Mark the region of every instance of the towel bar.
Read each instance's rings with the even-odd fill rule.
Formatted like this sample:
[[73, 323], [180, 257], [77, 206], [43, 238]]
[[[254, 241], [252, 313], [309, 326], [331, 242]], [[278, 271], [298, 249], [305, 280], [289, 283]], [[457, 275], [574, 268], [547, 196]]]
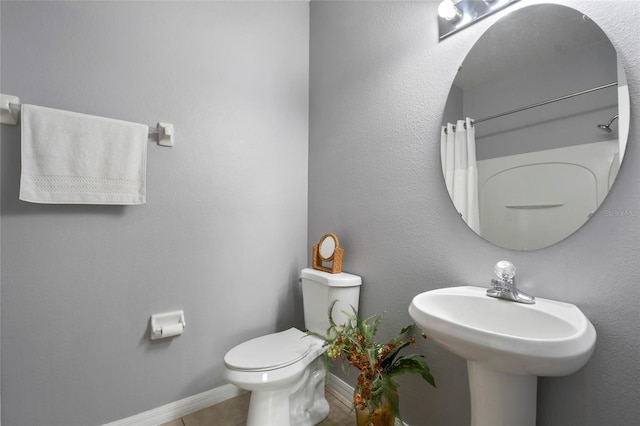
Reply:
[[[14, 125], [18, 123], [20, 115], [21, 107], [19, 98], [9, 95], [1, 94], [0, 106], [1, 112], [1, 123]], [[174, 144], [174, 128], [172, 124], [159, 122], [156, 126], [152, 127], [150, 125], [148, 133], [151, 136], [155, 136], [154, 141], [158, 143], [161, 146], [172, 147]]]

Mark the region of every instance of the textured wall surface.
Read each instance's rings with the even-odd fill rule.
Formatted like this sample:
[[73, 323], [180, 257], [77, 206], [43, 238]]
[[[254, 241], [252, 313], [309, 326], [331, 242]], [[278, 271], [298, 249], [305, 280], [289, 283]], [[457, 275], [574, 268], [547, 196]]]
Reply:
[[[568, 377], [540, 379], [538, 390], [538, 425], [634, 425], [640, 416], [638, 376], [640, 369], [640, 337], [637, 325], [640, 296], [640, 190], [640, 116], [638, 104], [640, 98], [639, 9], [635, 1], [557, 1], [587, 14], [604, 30], [619, 53], [628, 75], [632, 111], [628, 150], [615, 186], [596, 215], [573, 236], [551, 247], [533, 252], [515, 252], [497, 248], [479, 238], [457, 217], [440, 175], [439, 130], [446, 98], [456, 70], [475, 41], [499, 16], [490, 17], [442, 42], [437, 43], [436, 2], [311, 2], [310, 95], [309, 231], [310, 242], [330, 231], [337, 233], [345, 250], [344, 270], [364, 276], [360, 307], [365, 315], [386, 311], [383, 334], [389, 335], [411, 320], [406, 311], [413, 295], [435, 288], [460, 285], [488, 286], [494, 262], [506, 258], [516, 264], [522, 289], [535, 295], [578, 304], [599, 332], [595, 354], [584, 369]], [[415, 378], [402, 379], [400, 393], [403, 418], [409, 425], [461, 426], [469, 423], [469, 397], [465, 362], [428, 340], [425, 349], [438, 385], [436, 391]], [[511, 8], [524, 7], [534, 2], [523, 0]]]
[[[19, 126], [1, 126], [2, 322], [2, 424], [9, 426], [79, 426], [98, 425], [124, 418], [222, 385], [223, 355], [233, 346], [249, 338], [302, 323], [297, 277], [301, 268], [307, 265], [308, 44], [309, 6], [304, 2], [1, 2], [1, 90], [20, 97], [23, 102], [154, 125], [159, 120], [176, 125], [176, 146], [168, 149], [149, 143], [146, 206], [53, 206], [18, 202], [20, 163]], [[150, 314], [184, 308], [187, 324], [184, 334], [168, 341], [149, 342], [147, 326]]]

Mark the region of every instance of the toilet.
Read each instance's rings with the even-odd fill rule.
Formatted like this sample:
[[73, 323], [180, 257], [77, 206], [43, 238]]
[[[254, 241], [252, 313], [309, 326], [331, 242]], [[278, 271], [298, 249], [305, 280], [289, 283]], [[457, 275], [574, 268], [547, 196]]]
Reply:
[[[325, 398], [325, 383], [326, 371], [322, 355], [325, 350], [324, 341], [294, 327], [284, 331], [254, 338], [231, 349], [224, 357], [225, 368], [224, 376], [229, 382], [242, 389], [251, 391], [250, 403], [246, 426], [313, 426], [329, 416], [329, 405]], [[307, 268], [301, 271], [305, 327], [310, 331], [325, 335], [329, 326], [328, 309], [333, 301], [338, 300], [333, 310], [333, 317], [337, 325], [346, 322], [347, 318], [343, 311], [352, 312], [352, 307], [357, 311], [362, 277], [346, 273], [334, 274]]]

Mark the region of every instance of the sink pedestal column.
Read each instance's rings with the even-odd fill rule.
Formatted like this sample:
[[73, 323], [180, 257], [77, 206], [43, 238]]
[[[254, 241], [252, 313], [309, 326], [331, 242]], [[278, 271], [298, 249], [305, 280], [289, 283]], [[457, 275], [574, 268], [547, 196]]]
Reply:
[[475, 361], [467, 361], [470, 388], [471, 410], [471, 426], [535, 426], [536, 422], [537, 390], [537, 376], [527, 376], [507, 373], [495, 370]]

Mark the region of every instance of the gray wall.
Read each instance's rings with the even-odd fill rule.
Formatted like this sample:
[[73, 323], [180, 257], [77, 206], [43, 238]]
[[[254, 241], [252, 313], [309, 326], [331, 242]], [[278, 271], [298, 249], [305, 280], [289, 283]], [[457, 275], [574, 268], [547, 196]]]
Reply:
[[[513, 252], [489, 245], [467, 228], [455, 212], [443, 184], [439, 150], [440, 125], [446, 98], [457, 68], [481, 33], [498, 17], [490, 17], [438, 44], [435, 2], [311, 2], [310, 95], [309, 240], [317, 239], [323, 232], [335, 231], [345, 249], [344, 270], [364, 276], [360, 307], [365, 316], [386, 310], [383, 337], [411, 321], [406, 310], [414, 294], [435, 288], [460, 285], [488, 286], [494, 263], [505, 258], [515, 262], [522, 287], [533, 295], [577, 303], [599, 332], [596, 351], [586, 367], [570, 377], [540, 379], [538, 397], [538, 424], [546, 426], [585, 425], [635, 425], [640, 417], [638, 377], [640, 370], [640, 335], [637, 330], [640, 282], [640, 167], [640, 115], [637, 104], [640, 97], [639, 10], [635, 1], [560, 1], [589, 15], [607, 34], [618, 51], [629, 78], [632, 113], [628, 152], [613, 190], [593, 218], [573, 236], [549, 248], [532, 252]], [[461, 426], [469, 423], [469, 399], [465, 362], [427, 340], [425, 350], [437, 382], [436, 391], [416, 378], [402, 379], [400, 391], [402, 415], [409, 425]], [[522, 0], [512, 9], [532, 3]]]
[[[149, 144], [147, 205], [140, 206], [53, 206], [18, 202], [20, 164], [19, 127], [1, 125], [2, 325], [2, 423], [6, 426], [89, 426], [116, 420], [225, 384], [222, 374], [223, 356], [228, 349], [248, 338], [303, 323], [297, 280], [300, 268], [307, 265], [308, 65], [309, 7], [306, 2], [1, 2], [1, 91], [21, 97], [23, 102], [149, 124], [165, 121], [176, 125], [176, 147], [171, 149]], [[184, 308], [188, 327], [182, 336], [155, 344], [147, 340], [149, 315]]]
[[[640, 270], [639, 194], [640, 128], [636, 103], [640, 96], [639, 13], [634, 2], [561, 1], [590, 15], [610, 37], [628, 73], [633, 108], [628, 151], [615, 187], [595, 217], [572, 237], [540, 252], [518, 253], [496, 248], [480, 239], [457, 217], [442, 183], [438, 142], [442, 111], [455, 71], [476, 39], [497, 17], [489, 18], [439, 44], [435, 16], [438, 2], [312, 2], [310, 26], [307, 3], [1, 3], [1, 90], [32, 103], [151, 124], [159, 120], [175, 123], [178, 132], [176, 149], [149, 147], [147, 205], [131, 207], [65, 206], [34, 205], [17, 201], [20, 150], [18, 127], [1, 126], [2, 416], [5, 425], [95, 425], [122, 418], [223, 384], [221, 359], [228, 348], [252, 336], [302, 323], [296, 273], [310, 261], [309, 246], [325, 232], [336, 232], [346, 250], [345, 270], [364, 276], [361, 305], [364, 315], [387, 311], [381, 335], [388, 335], [410, 321], [406, 309], [413, 295], [432, 288], [466, 284], [487, 285], [494, 262], [506, 257], [516, 264], [523, 287], [535, 295], [574, 302], [590, 317], [598, 332], [597, 350], [586, 368], [569, 377], [541, 379], [539, 389], [539, 423], [548, 426], [572, 424], [633, 424], [640, 415], [638, 381], [640, 340], [637, 330]], [[411, 425], [468, 425], [466, 363], [427, 341], [425, 349], [439, 385], [436, 391], [413, 377], [401, 380], [403, 418]], [[184, 307], [189, 325], [182, 337], [151, 345], [146, 337], [149, 314]], [[309, 132], [309, 199], [307, 216], [307, 128]]]
[[[597, 128], [597, 124], [607, 122], [617, 112], [617, 87], [612, 87], [527, 111], [476, 124], [476, 155], [479, 160], [586, 143], [618, 139], [617, 126], [612, 126], [616, 133], [608, 134]], [[464, 108], [463, 117], [482, 118], [564, 95], [588, 89], [617, 80], [617, 64], [616, 51], [607, 40], [591, 44], [554, 58], [529, 69], [514, 69], [512, 74], [500, 77], [463, 90]]]
[[452, 84], [443, 112], [443, 116], [442, 125], [444, 126], [448, 123], [455, 124], [459, 120], [464, 118], [463, 107], [463, 90], [456, 86]]

